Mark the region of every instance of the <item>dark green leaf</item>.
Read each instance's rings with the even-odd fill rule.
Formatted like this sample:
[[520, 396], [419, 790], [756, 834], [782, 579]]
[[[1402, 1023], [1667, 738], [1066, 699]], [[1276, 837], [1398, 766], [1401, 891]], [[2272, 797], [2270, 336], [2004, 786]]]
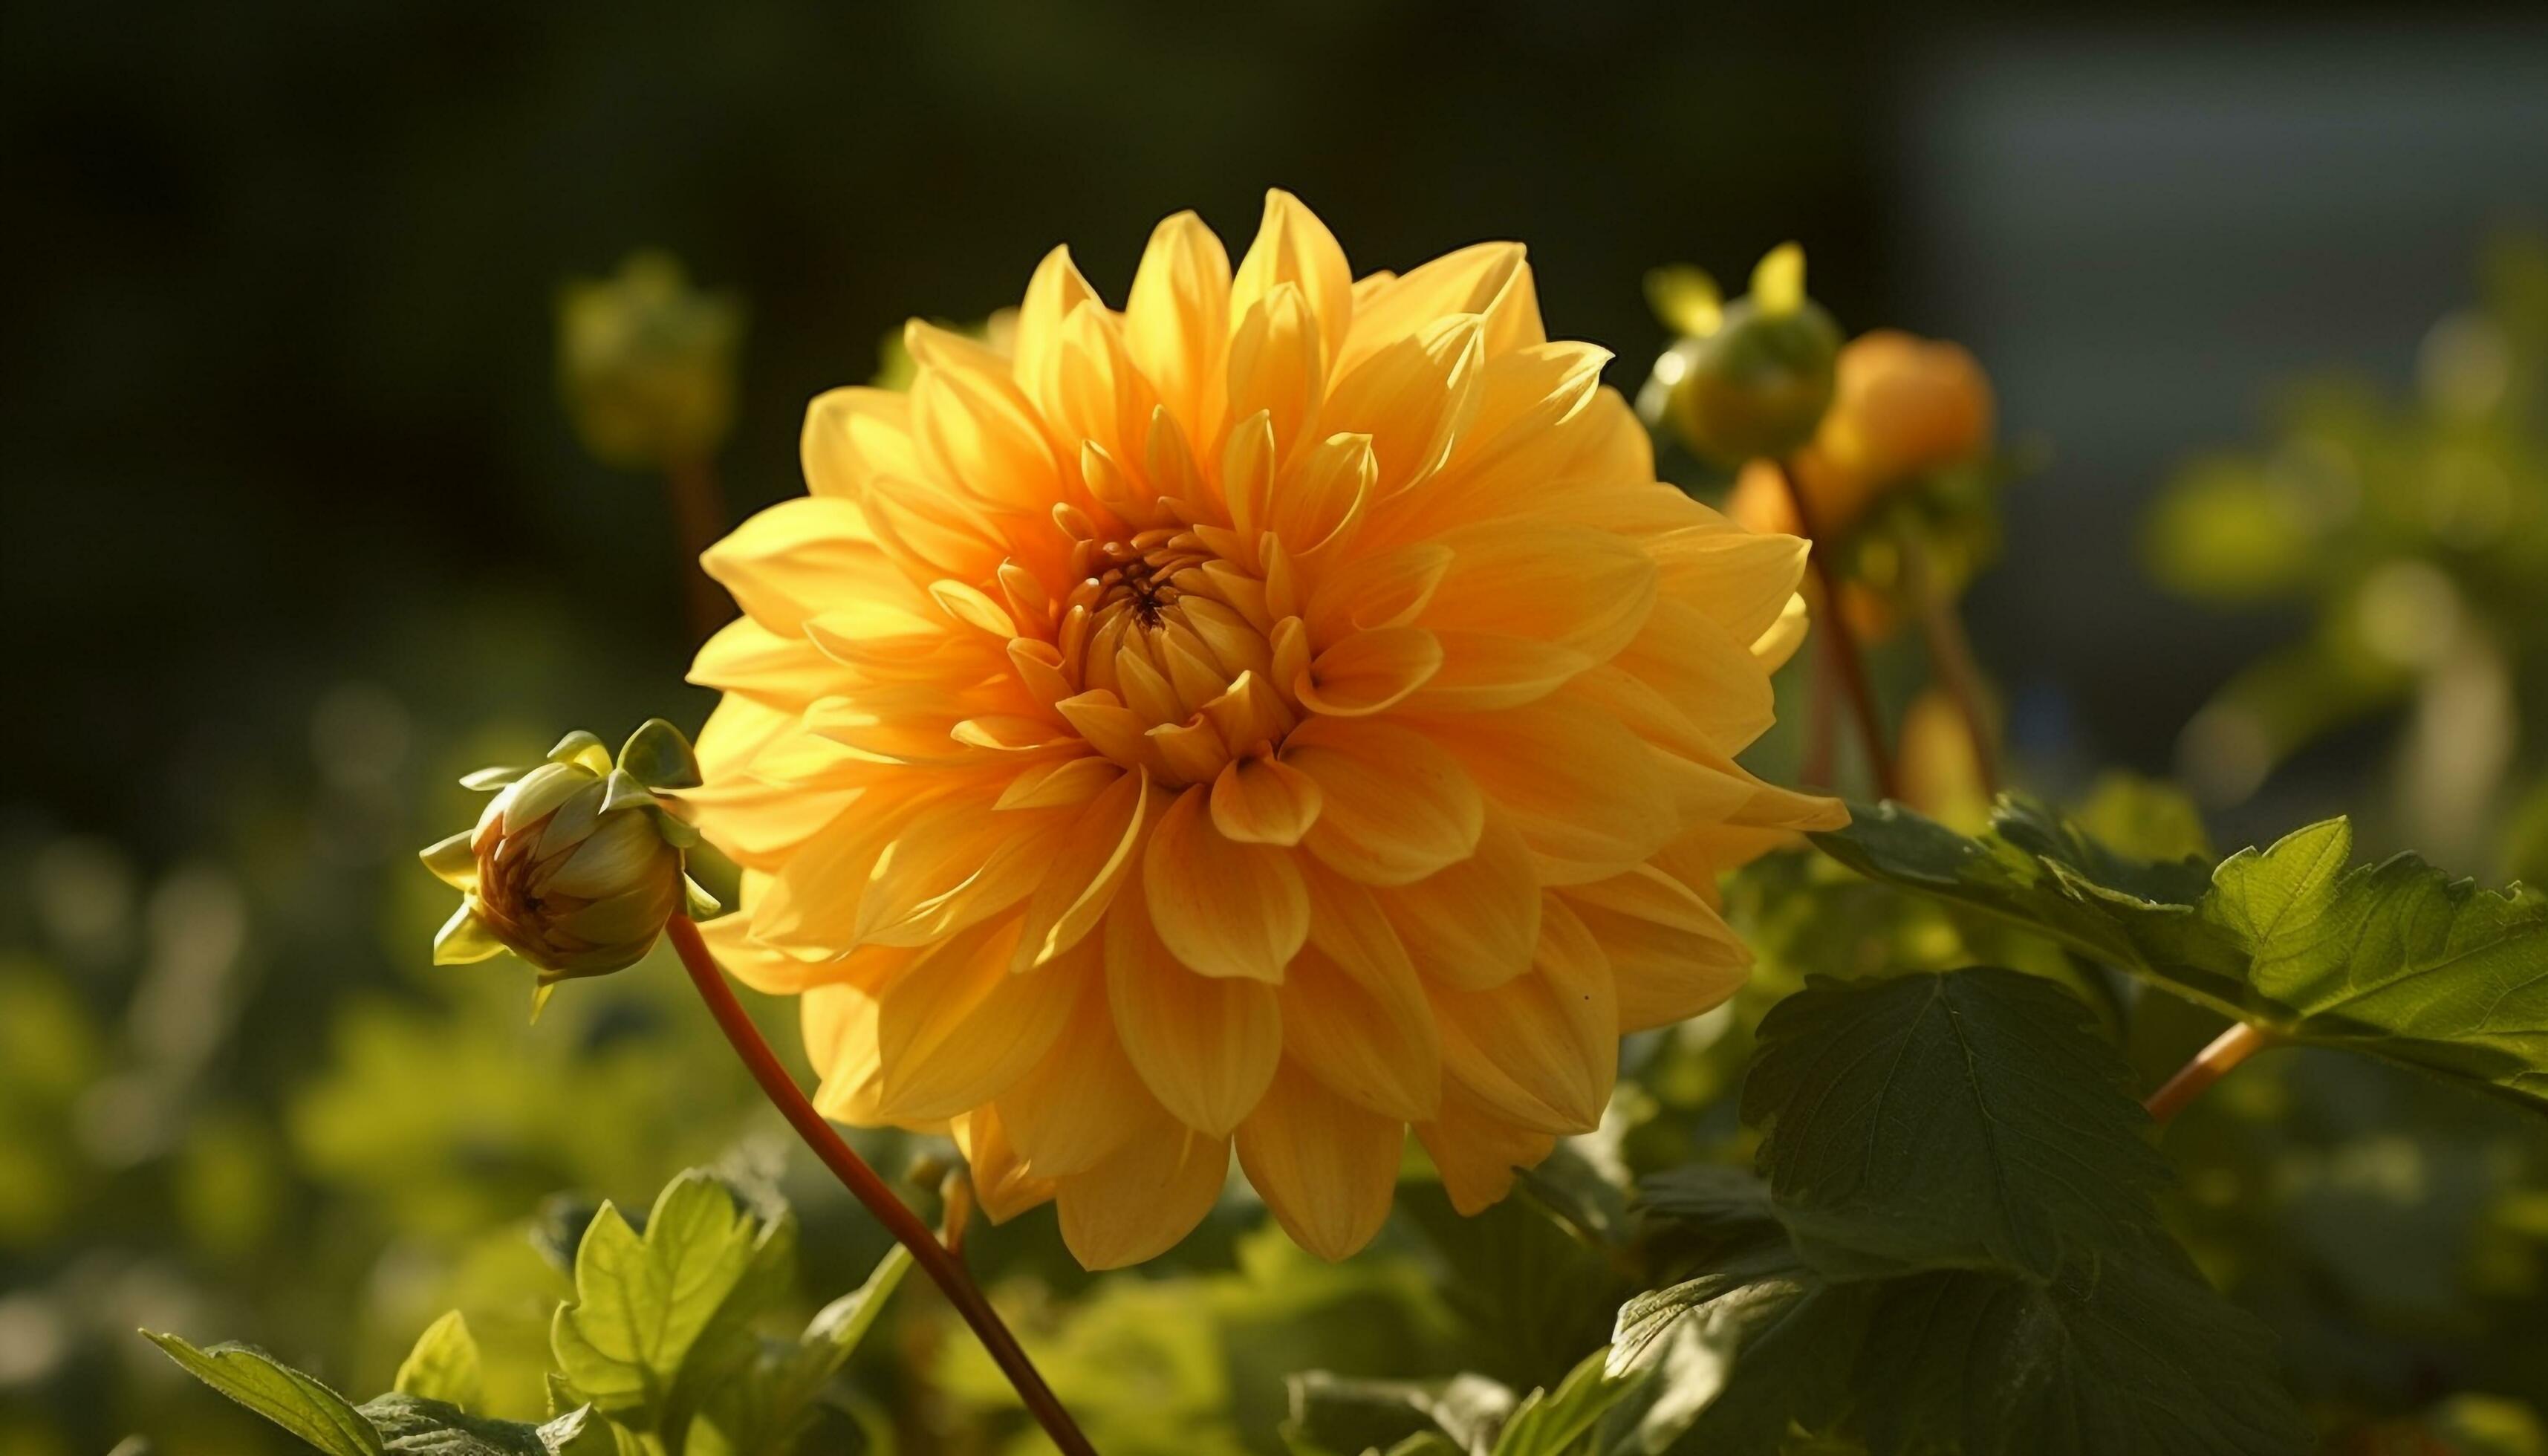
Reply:
[[1936, 1267], [1999, 1267], [2048, 1280], [2075, 1249], [2111, 1246], [2155, 1219], [2150, 1194], [2166, 1180], [2166, 1166], [2143, 1137], [2148, 1121], [2126, 1087], [2130, 1070], [2075, 997], [2042, 978], [1994, 967], [1864, 982], [1814, 979], [1766, 1017], [1743, 1098], [1744, 1120], [1766, 1131], [1760, 1158], [1780, 1216], [1806, 1257], [1829, 1276], [1845, 1278]]
[[386, 1448], [381, 1431], [349, 1403], [318, 1380], [284, 1365], [255, 1347], [228, 1342], [201, 1349], [176, 1336], [146, 1331], [146, 1335], [175, 1361], [221, 1394], [280, 1426], [329, 1456], [382, 1456]]
[[2519, 885], [2499, 893], [2447, 875], [2412, 856], [2352, 866], [2350, 825], [2337, 819], [2295, 832], [2267, 850], [2242, 850], [2205, 874], [2198, 864], [2150, 864], [2107, 852], [2038, 806], [2010, 800], [1985, 838], [1970, 840], [1893, 805], [1863, 811], [1850, 828], [1815, 838], [1826, 851], [1865, 873], [2015, 920], [2174, 991], [2293, 1040], [2350, 1047], [2513, 1094], [2534, 1106], [2548, 1098], [2548, 896]]
[[1874, 1284], [1828, 1285], [1781, 1247], [1753, 1251], [1726, 1267], [1679, 1285], [1637, 1297], [1620, 1310], [1609, 1361], [1611, 1370], [1652, 1369], [1659, 1386], [1645, 1422], [1664, 1436], [1683, 1432], [1670, 1449], [1694, 1453], [1773, 1452], [1799, 1421], [1819, 1429], [1845, 1414], [1867, 1320], [1881, 1286]]
[[2281, 1386], [2269, 1332], [2221, 1299], [2173, 1246], [2150, 1238], [2113, 1256], [2079, 1263], [2049, 1286], [1968, 1271], [1919, 1276], [1889, 1283], [1871, 1323], [1859, 1377], [1866, 1437], [1876, 1453], [1953, 1450], [1971, 1456], [2270, 1456], [2309, 1449], [2310, 1433]]
[[393, 1394], [374, 1400], [360, 1409], [386, 1438], [389, 1452], [430, 1456], [552, 1456], [551, 1448], [543, 1442], [539, 1429], [527, 1423], [473, 1417], [451, 1403], [404, 1394]]

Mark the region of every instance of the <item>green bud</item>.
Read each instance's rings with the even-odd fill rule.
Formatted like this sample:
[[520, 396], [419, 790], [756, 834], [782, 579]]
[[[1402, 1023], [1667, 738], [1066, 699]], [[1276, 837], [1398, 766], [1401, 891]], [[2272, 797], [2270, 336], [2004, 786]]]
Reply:
[[497, 790], [475, 827], [421, 852], [426, 868], [465, 893], [463, 904], [435, 939], [436, 963], [466, 963], [507, 951], [537, 967], [542, 991], [562, 979], [614, 972], [644, 957], [674, 914], [713, 914], [717, 904], [685, 874], [684, 851], [698, 839], [675, 800], [656, 790], [697, 785], [697, 768], [686, 740], [659, 718], [640, 727], [615, 761], [598, 739], [588, 733], [569, 734], [539, 766], [480, 771], [461, 780], [469, 787]]
[[[1804, 295], [1802, 251], [1787, 243], [1765, 257], [1754, 275], [1752, 293], [1724, 307], [1714, 331], [1681, 340], [1658, 366], [1658, 381], [1667, 385], [1664, 413], [1692, 452], [1730, 469], [1754, 458], [1782, 458], [1811, 440], [1834, 396], [1841, 332], [1828, 314]], [[1685, 317], [1703, 317], [1703, 310], [1689, 309]]]
[[571, 281], [558, 302], [560, 384], [580, 436], [590, 452], [610, 466], [654, 470], [705, 461], [713, 455], [731, 426], [743, 310], [732, 296], [690, 288], [680, 263], [667, 253], [649, 251], [632, 255], [612, 279]]

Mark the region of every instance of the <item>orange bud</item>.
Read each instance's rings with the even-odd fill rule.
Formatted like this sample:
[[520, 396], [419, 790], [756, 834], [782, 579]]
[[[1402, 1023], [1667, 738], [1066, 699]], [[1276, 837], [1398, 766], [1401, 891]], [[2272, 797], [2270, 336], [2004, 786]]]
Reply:
[[1953, 342], [1926, 340], [1898, 330], [1879, 329], [1851, 341], [1838, 356], [1836, 400], [1813, 443], [1835, 471], [1859, 482], [1869, 495], [1906, 479], [1972, 459], [1988, 447], [1996, 409], [1989, 380], [1969, 351]]

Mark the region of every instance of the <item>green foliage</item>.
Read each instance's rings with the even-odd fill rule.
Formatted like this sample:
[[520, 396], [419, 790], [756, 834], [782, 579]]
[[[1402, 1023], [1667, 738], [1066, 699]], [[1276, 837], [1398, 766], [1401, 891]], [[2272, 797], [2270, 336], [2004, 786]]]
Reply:
[[1998, 914], [2225, 1014], [2261, 1025], [2290, 1040], [2349, 1047], [2536, 1101], [2548, 1096], [2548, 898], [2519, 885], [2499, 893], [2454, 878], [2409, 855], [2375, 864], [2350, 864], [2351, 827], [2341, 818], [2297, 831], [2265, 850], [2243, 850], [2209, 869], [2197, 860], [2155, 864], [2113, 853], [2040, 805], [2011, 799], [1981, 840], [1968, 839], [1895, 805], [1863, 811], [1849, 828], [1816, 838], [1825, 850], [1865, 874]]
[[483, 1409], [485, 1388], [481, 1354], [462, 1314], [455, 1310], [440, 1318], [427, 1327], [397, 1373], [393, 1389], [402, 1394], [449, 1404], [465, 1409]]
[[1739, 1196], [1724, 1177], [1668, 1179], [1650, 1213], [1708, 1224], [1728, 1253], [1698, 1277], [1631, 1300], [1620, 1310], [1611, 1357], [1613, 1371], [1684, 1369], [1679, 1399], [1692, 1413], [1677, 1450], [1735, 1453], [1774, 1450], [1794, 1430], [1847, 1433], [1880, 1455], [1954, 1449], [1979, 1456], [2298, 1452], [2308, 1444], [2303, 1423], [2279, 1385], [2270, 1334], [2216, 1294], [2159, 1226], [2150, 1196], [2165, 1170], [2137, 1135], [2142, 1123], [2119, 1052], [2087, 1030], [2088, 1012], [2041, 978], [1984, 968], [1852, 984], [1818, 980], [1772, 1015], [1745, 1098], [1745, 1117], [1766, 1129], [1767, 1198]]
[[203, 1350], [172, 1334], [144, 1331], [145, 1335], [184, 1368], [227, 1397], [288, 1430], [327, 1456], [380, 1456], [387, 1449], [379, 1429], [339, 1395], [315, 1378], [281, 1364], [255, 1347], [226, 1342]]
[[2127, 1074], [2076, 998], [2048, 982], [2013, 971], [1978, 967], [1947, 975], [1916, 974], [1858, 987], [1818, 978], [1774, 1009], [1760, 1029], [1760, 1049], [1744, 1090], [1744, 1118], [1765, 1131], [1760, 1160], [1789, 1230], [1824, 1269], [1945, 1267], [2014, 1268], [2034, 1278], [2050, 1278], [2074, 1251], [2106, 1246], [2155, 1219], [2150, 1192], [2166, 1179], [2166, 1166], [2143, 1137], [2148, 1121], [2124, 1089]]
[[480, 1350], [457, 1311], [433, 1321], [399, 1370], [396, 1390], [358, 1408], [317, 1380], [247, 1346], [227, 1343], [203, 1351], [172, 1335], [150, 1335], [172, 1358], [215, 1389], [331, 1456], [415, 1452], [438, 1456], [611, 1456], [639, 1450], [674, 1456], [787, 1456], [800, 1450], [837, 1376], [874, 1324], [911, 1261], [898, 1246], [857, 1290], [827, 1305], [794, 1340], [765, 1339], [754, 1326], [787, 1297], [794, 1279], [794, 1217], [782, 1204], [762, 1215], [718, 1179], [694, 1169], [662, 1191], [640, 1234], [606, 1202], [592, 1219], [575, 1250], [576, 1296], [558, 1306], [553, 1322], [552, 1408], [563, 1412], [541, 1426], [477, 1414], [484, 1388]]
[[1556, 1387], [1535, 1389], [1517, 1401], [1510, 1389], [1481, 1376], [1464, 1375], [1439, 1383], [1354, 1381], [1316, 1371], [1290, 1381], [1291, 1412], [1284, 1425], [1284, 1436], [1299, 1456], [1362, 1456], [1366, 1451], [1398, 1456], [1620, 1456], [1639, 1450], [1632, 1426], [1622, 1428], [1615, 1419], [1652, 1380], [1651, 1370], [1612, 1371], [1606, 1346], [1584, 1358]]

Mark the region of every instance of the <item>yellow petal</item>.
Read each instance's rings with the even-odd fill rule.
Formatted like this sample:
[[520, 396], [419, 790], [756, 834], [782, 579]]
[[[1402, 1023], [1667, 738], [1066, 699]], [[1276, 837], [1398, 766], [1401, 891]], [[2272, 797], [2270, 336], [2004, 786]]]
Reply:
[[1209, 438], [1219, 422], [1228, 323], [1230, 265], [1222, 242], [1193, 212], [1183, 212], [1164, 220], [1154, 230], [1135, 276], [1125, 312], [1125, 343], [1133, 359], [1156, 388], [1161, 400], [1189, 437]]
[[1757, 739], [1775, 718], [1770, 675], [1746, 641], [1735, 636], [1708, 615], [1669, 595], [1659, 600], [1634, 640], [1611, 664], [1649, 685], [1686, 716], [1712, 746], [1728, 754], [1739, 753]]
[[1161, 816], [1143, 856], [1142, 882], [1150, 920], [1161, 942], [1181, 962], [1208, 977], [1244, 977], [1266, 982], [1280, 981], [1284, 967], [1307, 939], [1311, 917], [1307, 892], [1291, 850], [1230, 840], [1214, 827], [1207, 806], [1210, 790], [1196, 784], [1185, 789]]
[[828, 1119], [860, 1126], [881, 1126], [887, 1122], [878, 1104], [882, 1070], [876, 1047], [877, 1001], [858, 987], [838, 984], [809, 988], [799, 999], [801, 1034], [818, 1085], [811, 1102]]
[[1059, 403], [1058, 383], [1064, 372], [1062, 338], [1067, 322], [1085, 303], [1103, 308], [1094, 290], [1076, 268], [1066, 246], [1055, 246], [1040, 262], [1031, 278], [1017, 314], [1012, 374], [1026, 398], [1046, 414], [1055, 412]]
[[1231, 340], [1227, 369], [1228, 414], [1234, 420], [1245, 420], [1261, 411], [1269, 418], [1274, 461], [1287, 462], [1308, 443], [1308, 433], [1318, 420], [1326, 375], [1315, 318], [1300, 288], [1288, 282], [1279, 285], [1240, 315]]
[[1321, 868], [1311, 875], [1317, 912], [1312, 942], [1293, 962], [1278, 996], [1287, 1055], [1352, 1102], [1402, 1122], [1432, 1117], [1442, 1089], [1440, 1043], [1431, 1008], [1405, 951], [1366, 889]]
[[1055, 1185], [1051, 1179], [1034, 1175], [1029, 1169], [994, 1108], [982, 1107], [951, 1120], [950, 1130], [969, 1167], [974, 1196], [987, 1216], [997, 1225], [1052, 1198]]
[[1122, 1046], [1109, 1004], [1101, 937], [1091, 937], [1038, 975], [1056, 970], [1080, 986], [1066, 1022], [1046, 1054], [995, 1100], [1004, 1126], [1038, 1175], [1058, 1177], [1083, 1171], [1117, 1148], [1159, 1110]]
[[913, 429], [925, 470], [936, 482], [990, 504], [1018, 511], [1041, 511], [1059, 496], [1052, 454], [1035, 411], [1008, 378], [970, 371], [923, 368], [910, 390]]
[[1183, 1124], [1216, 1137], [1228, 1136], [1262, 1094], [1280, 1053], [1282, 1035], [1274, 988], [1260, 981], [1196, 974], [1170, 956], [1143, 920], [1138, 898], [1129, 897], [1107, 923], [1106, 956], [1109, 1004], [1124, 1050], [1153, 1095]]
[[1373, 891], [1376, 900], [1390, 921], [1415, 969], [1434, 982], [1459, 989], [1486, 989], [1527, 971], [1539, 945], [1541, 899], [1535, 865], [1526, 844], [1499, 813], [1489, 812], [1474, 855], [1415, 882]]
[[1531, 972], [1485, 991], [1433, 991], [1433, 1000], [1441, 1028], [1445, 1071], [1449, 1078], [1503, 1118], [1538, 1131], [1561, 1134], [1590, 1133], [1598, 1123], [1616, 1073], [1618, 1016], [1610, 971], [1599, 946], [1570, 909], [1552, 898], [1543, 904], [1541, 941]]
[[1412, 625], [1368, 630], [1345, 637], [1318, 655], [1292, 685], [1295, 696], [1312, 711], [1334, 716], [1361, 716], [1386, 711], [1427, 684], [1444, 666], [1444, 648], [1432, 633]]
[[882, 1069], [879, 1109], [899, 1122], [952, 1117], [1000, 1095], [1047, 1051], [1065, 1021], [1078, 988], [1063, 975], [1009, 973], [1017, 930], [1015, 921], [978, 927], [941, 943], [916, 960], [878, 999], [877, 1043]]
[[1227, 1178], [1230, 1154], [1228, 1138], [1211, 1138], [1180, 1127], [1154, 1109], [1149, 1123], [1105, 1159], [1089, 1169], [1057, 1180], [1056, 1199], [1059, 1226], [1066, 1245], [1083, 1266], [1093, 1271], [1117, 1268], [1150, 1259], [1182, 1239], [1213, 1209]]
[[1785, 609], [1806, 567], [1807, 542], [1791, 536], [1759, 534], [1702, 524], [1648, 539], [1644, 544], [1661, 569], [1665, 592], [1713, 617], [1737, 641], [1752, 642], [1774, 627]]
[[1108, 787], [1087, 802], [1051, 849], [1051, 859], [1028, 899], [1017, 954], [1017, 969], [1044, 963], [1082, 941], [1105, 915], [1135, 862], [1150, 809], [1148, 775], [1143, 772], [1118, 773]]
[[1319, 816], [1322, 801], [1319, 784], [1298, 770], [1271, 758], [1255, 757], [1233, 762], [1223, 770], [1213, 784], [1210, 802], [1214, 824], [1226, 838], [1236, 842], [1284, 846], [1297, 845]]
[[1451, 550], [1434, 542], [1423, 542], [1351, 561], [1322, 581], [1311, 595], [1307, 624], [1326, 641], [1353, 631], [1402, 625], [1412, 620], [1427, 606], [1453, 563]]
[[1654, 563], [1632, 542], [1610, 533], [1538, 521], [1487, 522], [1443, 533], [1436, 542], [1453, 552], [1450, 567], [1416, 621], [1433, 627], [1500, 634], [1567, 646], [1596, 661], [1607, 661], [1635, 638], [1657, 598], [1659, 575]]
[[908, 397], [902, 393], [865, 387], [849, 387], [826, 391], [811, 402], [800, 437], [800, 455], [809, 493], [858, 500], [870, 481], [880, 475], [913, 476], [919, 471], [918, 455], [910, 433]]
[[745, 613], [773, 632], [792, 637], [805, 619], [829, 608], [896, 592], [897, 567], [876, 545], [862, 507], [837, 498], [809, 497], [783, 501], [753, 516], [701, 556], [703, 570], [733, 594]]
[[1499, 1117], [1480, 1100], [1446, 1090], [1439, 1117], [1412, 1129], [1435, 1164], [1454, 1209], [1463, 1216], [1475, 1216], [1507, 1196], [1518, 1169], [1534, 1166], [1548, 1155], [1556, 1143], [1554, 1135], [1523, 1128]]
[[1648, 864], [1616, 878], [1567, 888], [1562, 897], [1600, 947], [1613, 974], [1621, 1033], [1639, 1031], [1689, 1018], [1720, 1005], [1742, 987], [1752, 963], [1751, 954], [1699, 892]]
[[1443, 667], [1407, 699], [1411, 710], [1422, 712], [1479, 712], [1518, 706], [1544, 697], [1597, 665], [1593, 657], [1565, 645], [1488, 632], [1436, 629], [1431, 634], [1440, 645]]
[[1371, 287], [1357, 286], [1353, 328], [1344, 349], [1344, 367], [1450, 315], [1476, 315], [1485, 318], [1484, 341], [1491, 356], [1544, 341], [1533, 283], [1521, 243], [1486, 241], [1445, 254], [1394, 279], [1365, 280]]
[[1260, 229], [1233, 275], [1229, 309], [1232, 320], [1243, 320], [1253, 307], [1287, 284], [1298, 289], [1314, 321], [1323, 361], [1339, 359], [1352, 319], [1352, 281], [1345, 255], [1323, 224], [1293, 196], [1278, 189], [1268, 192]]
[[1674, 799], [1639, 738], [1575, 693], [1563, 693], [1501, 712], [1427, 718], [1418, 725], [1446, 747], [1478, 788], [1492, 799], [1534, 852], [1543, 884], [1607, 877], [1644, 861], [1673, 838], [1679, 822]]
[[1383, 885], [1411, 883], [1474, 853], [1484, 821], [1485, 799], [1457, 761], [1429, 740], [1395, 724], [1375, 719], [1319, 717], [1304, 724], [1285, 741], [1282, 760], [1320, 783], [1324, 807], [1304, 843], [1326, 865], [1361, 883]]
[[1483, 320], [1470, 314], [1432, 321], [1411, 335], [1377, 351], [1337, 379], [1321, 416], [1323, 429], [1368, 434], [1377, 468], [1375, 492], [1385, 500], [1430, 475], [1449, 457], [1455, 441], [1475, 415], [1484, 361]]
[[1307, 1250], [1329, 1261], [1340, 1260], [1364, 1247], [1388, 1218], [1406, 1133], [1404, 1122], [1371, 1112], [1331, 1092], [1315, 1077], [1287, 1062], [1260, 1104], [1238, 1131], [1236, 1149], [1242, 1170], [1286, 1232]]

